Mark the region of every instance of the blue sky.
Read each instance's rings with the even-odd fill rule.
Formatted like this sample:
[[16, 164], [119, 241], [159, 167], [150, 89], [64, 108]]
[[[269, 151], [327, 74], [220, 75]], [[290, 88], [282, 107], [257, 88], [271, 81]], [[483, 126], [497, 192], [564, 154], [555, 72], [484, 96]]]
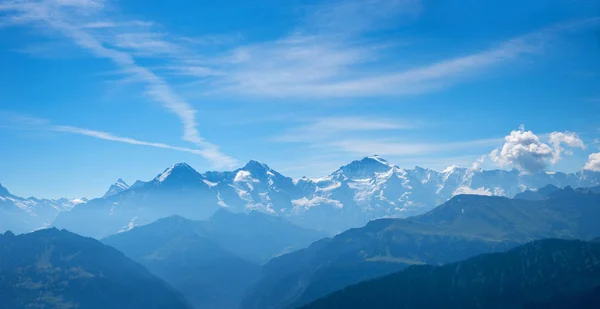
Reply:
[[477, 168], [517, 168], [526, 173], [544, 170], [573, 172], [585, 168], [599, 171], [598, 141], [600, 130], [600, 2], [581, 0], [519, 1], [352, 0], [322, 1], [145, 1], [71, 0], [23, 1], [0, 0], [0, 133], [1, 139], [0, 182], [14, 193], [22, 196], [57, 197], [100, 196], [119, 176], [130, 182], [150, 179], [175, 162], [187, 162], [199, 171], [233, 169], [254, 158], [289, 176], [321, 176], [354, 159], [375, 153], [402, 167], [422, 166], [437, 169], [453, 164]]

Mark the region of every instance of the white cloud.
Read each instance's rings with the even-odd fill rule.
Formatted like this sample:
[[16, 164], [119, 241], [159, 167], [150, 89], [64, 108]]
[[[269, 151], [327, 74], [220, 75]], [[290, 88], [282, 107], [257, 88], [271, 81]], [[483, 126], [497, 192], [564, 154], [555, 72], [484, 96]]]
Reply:
[[275, 141], [284, 142], [314, 142], [334, 138], [340, 138], [336, 136], [343, 133], [356, 132], [400, 130], [412, 129], [419, 125], [415, 122], [411, 122], [403, 120], [378, 117], [333, 116], [331, 117], [321, 117], [308, 121], [303, 124], [293, 128], [274, 138]]
[[494, 138], [486, 139], [467, 141], [449, 142], [434, 142], [426, 143], [402, 142], [393, 140], [371, 139], [345, 139], [337, 141], [333, 141], [327, 144], [337, 150], [363, 155], [370, 155], [374, 153], [384, 156], [399, 156], [429, 154], [447, 150], [455, 150], [466, 149], [475, 147], [490, 146], [498, 143], [502, 139]]
[[192, 154], [206, 156], [206, 149], [194, 149], [183, 147], [174, 146], [162, 143], [150, 142], [140, 140], [127, 137], [118, 136], [110, 133], [71, 126], [59, 125], [53, 125], [49, 120], [26, 116], [19, 114], [10, 112], [0, 111], [0, 127], [19, 130], [34, 130], [60, 132], [87, 136], [99, 139], [123, 143], [137, 145], [166, 149], [190, 153]]
[[483, 187], [475, 189], [471, 188], [467, 186], [461, 186], [454, 191], [452, 195], [454, 196], [457, 195], [463, 194], [476, 195], [491, 196], [493, 195], [491, 191], [490, 190]]
[[585, 170], [589, 170], [593, 171], [600, 172], [600, 153], [593, 153], [589, 155], [588, 160], [585, 165], [584, 168]]
[[488, 156], [484, 155], [476, 159], [472, 164], [470, 169], [473, 171], [482, 169], [481, 168], [481, 166], [485, 161], [487, 157]]
[[[123, 70], [144, 83], [146, 87], [146, 94], [180, 119], [183, 126], [183, 139], [205, 149], [200, 153], [214, 165], [220, 167], [231, 166], [237, 163], [236, 160], [220, 152], [217, 146], [208, 142], [201, 137], [197, 128], [198, 124], [195, 116], [197, 112], [191, 105], [175, 93], [166, 81], [146, 67], [139, 65], [131, 54], [105, 45], [100, 38], [96, 37], [93, 32], [87, 32], [84, 27], [95, 21], [81, 21], [81, 15], [90, 19], [103, 8], [105, 2], [98, 0], [52, 0], [54, 1], [35, 2], [31, 1], [21, 2], [11, 2], [0, 6], [0, 11], [6, 12], [11, 24], [30, 24], [43, 27], [47, 30], [52, 30], [69, 39], [76, 45], [97, 57], [109, 59]], [[81, 10], [85, 10], [85, 14], [81, 14]]]
[[342, 34], [353, 34], [371, 31], [396, 25], [400, 23], [406, 23], [406, 19], [411, 19], [417, 16], [422, 10], [421, 0], [333, 0], [309, 8], [309, 12], [306, 17], [303, 27], [313, 31], [320, 32]]
[[131, 21], [130, 21], [118, 23], [110, 21], [98, 21], [87, 23], [81, 25], [82, 28], [95, 29], [111, 28], [120, 27], [132, 26], [133, 27], [150, 27], [154, 25], [154, 23], [153, 22], [135, 20]]
[[[569, 132], [553, 132], [550, 134], [549, 141], [553, 147], [554, 151], [554, 155], [551, 161], [554, 164], [558, 162], [561, 158], [562, 153], [566, 150], [561, 145], [564, 144], [572, 148], [578, 148], [585, 149], [585, 146], [582, 140], [575, 133]], [[565, 151], [568, 156], [572, 153], [567, 150]]]
[[[318, 27], [318, 31], [299, 30], [273, 41], [236, 47], [225, 56], [207, 62], [221, 73], [214, 75], [209, 84], [213, 85], [210, 94], [220, 94], [248, 96], [294, 98], [330, 98], [410, 95], [433, 91], [463, 82], [505, 63], [518, 60], [527, 55], [535, 55], [545, 50], [547, 44], [555, 33], [568, 29], [587, 26], [592, 22], [579, 22], [554, 26], [507, 40], [487, 49], [472, 53], [443, 58], [431, 63], [426, 63], [406, 69], [406, 64], [385, 59], [385, 54], [392, 52], [402, 55], [402, 51], [390, 49], [399, 47], [383, 41], [370, 41], [366, 43], [355, 31], [341, 35], [327, 27]], [[368, 4], [387, 1], [363, 1]], [[386, 7], [381, 5], [382, 15]], [[382, 59], [388, 62], [382, 67]], [[377, 24], [376, 18], [369, 22]], [[598, 18], [589, 20], [597, 23]], [[342, 13], [346, 11], [341, 4]], [[198, 88], [198, 84], [194, 84], [194, 89]], [[353, 24], [347, 21], [347, 25]]]
[[534, 173], [543, 170], [550, 164], [555, 164], [560, 160], [563, 153], [570, 154], [570, 152], [564, 150], [563, 145], [573, 148], [585, 148], [584, 144], [575, 133], [569, 132], [552, 132], [549, 137], [549, 142], [552, 146], [542, 142], [532, 131], [526, 131], [522, 125], [519, 130], [515, 130], [505, 137], [505, 142], [501, 149], [496, 149], [491, 152], [489, 156], [493, 162], [500, 166], [512, 165], [521, 171], [527, 173]]
[[115, 35], [111, 43], [115, 46], [128, 51], [138, 56], [154, 56], [177, 55], [183, 52], [182, 47], [165, 39], [164, 34], [149, 31], [147, 32], [135, 32], [119, 33]]
[[167, 149], [191, 153], [197, 155], [207, 156], [213, 154], [206, 154], [204, 150], [193, 149], [182, 147], [172, 146], [167, 144], [142, 141], [126, 137], [117, 136], [106, 132], [85, 129], [76, 127], [68, 126], [52, 126], [48, 128], [53, 131], [59, 132], [63, 132], [87, 136], [105, 140], [136, 145], [148, 146], [158, 148]]

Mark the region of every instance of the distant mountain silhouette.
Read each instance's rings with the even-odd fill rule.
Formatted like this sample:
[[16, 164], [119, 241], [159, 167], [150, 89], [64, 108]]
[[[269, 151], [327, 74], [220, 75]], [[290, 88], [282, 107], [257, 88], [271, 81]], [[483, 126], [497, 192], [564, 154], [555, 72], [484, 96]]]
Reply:
[[484, 254], [463, 261], [442, 266], [412, 266], [403, 271], [387, 276], [353, 285], [316, 301], [302, 309], [386, 309], [405, 308], [418, 309], [459, 308], [466, 309], [484, 308], [511, 309], [516, 308], [577, 309], [589, 309], [600, 308], [600, 243], [569, 240], [548, 239], [532, 242], [503, 253]]
[[427, 264], [438, 265], [457, 261], [482, 253], [502, 251], [533, 240], [547, 238], [590, 239], [600, 234], [600, 195], [587, 190], [564, 189], [556, 197], [536, 201], [469, 195], [459, 195], [424, 215], [403, 219], [381, 219], [372, 221], [362, 228], [351, 229], [338, 235], [332, 239], [319, 241], [307, 248], [274, 259], [264, 266], [260, 281], [249, 290], [241, 305], [242, 309], [287, 308], [305, 304], [351, 284], [395, 272], [411, 265]]
[[561, 189], [553, 185], [548, 185], [544, 187], [537, 190], [527, 190], [523, 192], [516, 195], [514, 199], [535, 200], [543, 200], [563, 196], [568, 196], [571, 191], [576, 191], [582, 193], [591, 193], [600, 194], [600, 186], [591, 187], [587, 188], [586, 187], [574, 189], [572, 187], [568, 186], [563, 189]]
[[0, 307], [4, 309], [43, 308], [128, 309], [191, 308], [181, 295], [160, 279], [151, 274], [142, 266], [125, 257], [122, 253], [93, 239], [80, 236], [64, 230], [48, 229], [16, 236], [10, 232], [0, 235]]
[[151, 271], [171, 284], [185, 295], [195, 307], [207, 309], [237, 309], [245, 290], [258, 279], [260, 272], [260, 263], [264, 263], [274, 256], [309, 244], [320, 237], [319, 233], [297, 227], [279, 218], [256, 212], [248, 214], [234, 214], [221, 209], [207, 221], [191, 221], [178, 216], [169, 217], [107, 238], [102, 241], [120, 250], [128, 256], [144, 265]]
[[12, 194], [4, 187], [0, 184], [0, 221], [0, 233], [9, 230], [17, 234], [29, 232], [50, 226], [53, 221], [60, 212], [72, 209], [76, 204], [85, 202], [85, 199], [60, 199], [56, 200], [48, 199], [39, 199], [34, 197], [24, 198]]

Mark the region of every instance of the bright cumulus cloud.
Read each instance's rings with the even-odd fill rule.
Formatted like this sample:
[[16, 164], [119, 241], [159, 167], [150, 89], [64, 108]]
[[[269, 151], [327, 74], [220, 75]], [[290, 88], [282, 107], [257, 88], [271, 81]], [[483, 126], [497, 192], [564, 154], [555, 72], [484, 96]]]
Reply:
[[600, 152], [598, 153], [593, 153], [589, 155], [588, 160], [584, 168], [586, 170], [588, 170], [600, 172]]
[[580, 138], [575, 133], [569, 132], [554, 132], [550, 134], [548, 143], [542, 142], [538, 136], [531, 131], [526, 131], [522, 125], [519, 130], [513, 130], [509, 135], [505, 137], [505, 142], [502, 148], [496, 149], [491, 152], [489, 156], [493, 162], [500, 166], [507, 166], [511, 165], [523, 172], [528, 173], [534, 173], [543, 170], [550, 164], [555, 164], [561, 159], [563, 154], [571, 154], [571, 152], [564, 147], [585, 149], [585, 146]]

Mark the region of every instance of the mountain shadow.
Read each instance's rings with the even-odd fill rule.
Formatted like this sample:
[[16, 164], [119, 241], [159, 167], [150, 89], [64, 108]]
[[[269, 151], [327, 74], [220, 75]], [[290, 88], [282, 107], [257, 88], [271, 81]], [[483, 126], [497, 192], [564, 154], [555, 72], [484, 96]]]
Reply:
[[80, 236], [64, 230], [48, 229], [16, 236], [9, 231], [0, 236], [0, 306], [4, 309], [39, 308], [131, 309], [174, 308], [186, 309], [191, 307], [181, 295], [166, 283], [149, 272], [142, 266], [125, 257], [122, 253], [93, 239]]
[[526, 244], [503, 253], [484, 254], [463, 261], [442, 266], [412, 266], [401, 272], [348, 287], [316, 301], [302, 308], [307, 309], [383, 309], [404, 308], [423, 309], [446, 308], [496, 308], [500, 309], [527, 308], [569, 309], [574, 308], [586, 309], [600, 308], [600, 243], [571, 240], [546, 239]]

